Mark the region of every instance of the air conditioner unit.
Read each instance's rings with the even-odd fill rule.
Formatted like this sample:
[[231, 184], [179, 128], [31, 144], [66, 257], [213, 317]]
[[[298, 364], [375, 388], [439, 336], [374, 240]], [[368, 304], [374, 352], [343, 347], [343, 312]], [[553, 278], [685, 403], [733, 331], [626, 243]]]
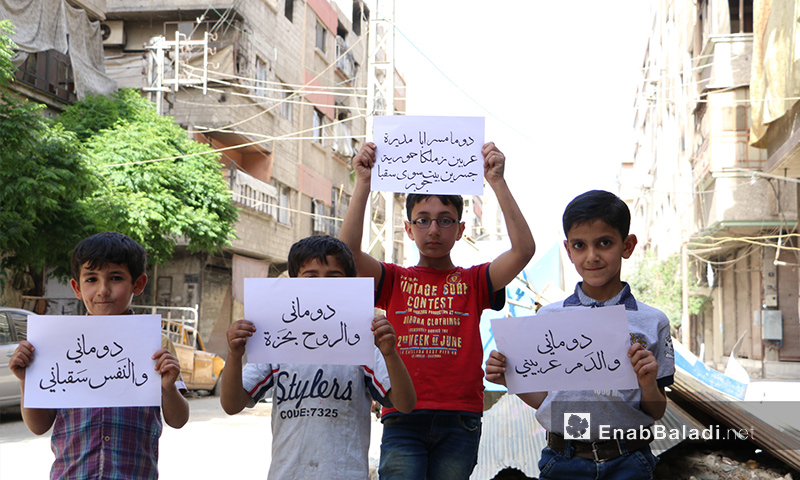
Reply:
[[108, 21], [101, 23], [101, 32], [104, 46], [121, 46], [125, 44], [124, 25], [124, 21]]

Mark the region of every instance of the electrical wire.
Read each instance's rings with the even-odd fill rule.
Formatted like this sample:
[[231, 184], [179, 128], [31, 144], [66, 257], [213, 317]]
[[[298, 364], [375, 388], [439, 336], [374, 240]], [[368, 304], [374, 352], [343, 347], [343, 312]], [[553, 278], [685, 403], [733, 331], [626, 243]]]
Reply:
[[[252, 95], [210, 88], [206, 88], [205, 90], [216, 93], [227, 94], [233, 96], [258, 100], [270, 100], [267, 102], [252, 103], [244, 106], [258, 105], [263, 106], [271, 105], [268, 110], [284, 103], [291, 104], [308, 105], [316, 107], [329, 107], [341, 111], [345, 110], [347, 111], [366, 112], [366, 108], [355, 106], [349, 106], [337, 104], [320, 103], [312, 102], [305, 100], [288, 100], [284, 98], [279, 99], [257, 95]], [[201, 104], [213, 107], [228, 107], [228, 105], [210, 104]], [[203, 90], [203, 87], [196, 85], [188, 85], [187, 87], [200, 90]], [[177, 104], [182, 101], [176, 101]]]
[[505, 126], [529, 141], [532, 144], [540, 148], [543, 148], [526, 133], [523, 132], [511, 125], [484, 106], [462, 88], [452, 79], [416, 45], [402, 30], [392, 23], [392, 27], [404, 37], [414, 49], [418, 52], [448, 81], [470, 100], [492, 117], [497, 120]]
[[[220, 148], [207, 151], [161, 158], [155, 159], [104, 165], [101, 167], [110, 168], [115, 167], [137, 165], [182, 159], [197, 156], [223, 152], [226, 151], [265, 143], [276, 140], [282, 140], [287, 138], [294, 137], [300, 134], [315, 130], [317, 128], [313, 127], [308, 129], [298, 131], [274, 137], [270, 137], [260, 140]], [[348, 117], [348, 119], [337, 121], [325, 125], [330, 126], [334, 125], [358, 118], [365, 117], [367, 115], [361, 115], [354, 117]], [[214, 128], [202, 131], [205, 133], [211, 131], [220, 132], [225, 130]], [[319, 137], [308, 137], [314, 139]]]
[[[223, 77], [246, 82], [259, 82], [265, 85], [275, 85], [281, 87], [287, 87], [293, 89], [305, 88], [308, 89], [319, 88], [321, 93], [326, 93], [330, 90], [344, 90], [348, 91], [355, 90], [367, 90], [367, 87], [349, 86], [320, 86], [312, 85], [292, 84], [284, 82], [280, 82], [269, 80], [265, 80], [242, 76], [214, 70], [208, 70], [208, 72]], [[200, 71], [201, 69], [187, 64], [187, 69], [194, 71]], [[242, 86], [241, 84], [227, 83], [228, 85], [237, 86]], [[223, 83], [221, 80], [215, 79], [213, 81]]]
[[[274, 92], [285, 93], [290, 91], [283, 88], [273, 88], [257, 84], [266, 82], [260, 80], [252, 80], [253, 84], [240, 84], [219, 80], [213, 80], [214, 83], [246, 90], [260, 90]], [[305, 93], [310, 94], [327, 94], [338, 97], [348, 97], [366, 99], [367, 95], [363, 94], [332, 92], [323, 86], [318, 86], [310, 86], [304, 90]], [[192, 73], [188, 73], [187, 78], [203, 79], [203, 76]]]

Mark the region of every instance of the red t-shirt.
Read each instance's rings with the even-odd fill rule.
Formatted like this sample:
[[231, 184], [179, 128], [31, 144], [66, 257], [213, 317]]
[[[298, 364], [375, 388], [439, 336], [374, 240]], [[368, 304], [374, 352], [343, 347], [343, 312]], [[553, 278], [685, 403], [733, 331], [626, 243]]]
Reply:
[[[382, 263], [384, 272], [378, 288], [376, 306], [385, 310], [398, 338], [397, 348], [414, 384], [417, 397], [416, 410], [425, 409], [466, 411], [479, 413], [483, 411], [483, 352], [479, 327], [481, 313], [485, 308], [501, 309], [505, 302], [504, 288], [493, 293], [488, 273], [488, 263], [467, 268], [458, 267], [445, 271], [424, 267], [404, 268], [394, 264]], [[385, 409], [384, 414], [397, 411], [394, 409]]]

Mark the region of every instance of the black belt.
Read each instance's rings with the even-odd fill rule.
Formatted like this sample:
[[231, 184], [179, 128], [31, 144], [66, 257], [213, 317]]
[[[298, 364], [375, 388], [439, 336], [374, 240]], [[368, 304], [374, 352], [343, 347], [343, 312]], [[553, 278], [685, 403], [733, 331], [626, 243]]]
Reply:
[[[618, 440], [607, 440], [595, 442], [586, 442], [571, 440], [570, 443], [573, 448], [575, 456], [601, 462], [608, 461], [623, 455], [623, 450]], [[548, 447], [561, 453], [565, 453], [568, 441], [562, 436], [551, 432], [547, 432], [547, 443]], [[624, 442], [626, 451], [631, 453], [648, 445], [652, 440], [625, 440]]]

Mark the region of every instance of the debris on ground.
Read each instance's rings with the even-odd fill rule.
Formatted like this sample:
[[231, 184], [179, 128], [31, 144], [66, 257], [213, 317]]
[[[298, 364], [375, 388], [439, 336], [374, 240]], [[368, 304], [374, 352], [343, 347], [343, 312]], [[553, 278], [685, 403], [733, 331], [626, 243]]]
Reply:
[[685, 441], [661, 455], [655, 473], [655, 480], [789, 480], [800, 479], [800, 475], [785, 464], [768, 453], [759, 449], [749, 442], [731, 443], [715, 443], [706, 441], [698, 442]]

